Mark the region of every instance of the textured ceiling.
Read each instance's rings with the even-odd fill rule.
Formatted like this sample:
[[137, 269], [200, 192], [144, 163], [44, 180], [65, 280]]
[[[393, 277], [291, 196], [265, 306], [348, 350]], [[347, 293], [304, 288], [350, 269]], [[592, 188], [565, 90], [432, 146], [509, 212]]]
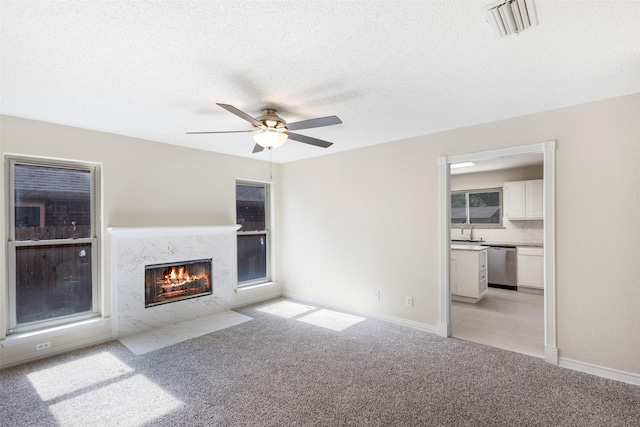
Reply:
[[330, 115], [338, 115], [344, 124], [298, 132], [335, 143], [328, 150], [290, 141], [272, 152], [274, 162], [286, 162], [617, 96], [640, 92], [640, 1], [536, 1], [539, 24], [515, 36], [496, 39], [480, 11], [486, 1], [178, 1], [1, 1], [1, 114], [5, 114], [265, 160], [268, 152], [250, 154], [254, 144], [249, 134], [185, 135], [185, 131], [250, 129], [251, 125], [214, 104], [229, 103], [255, 117], [265, 107], [275, 107], [288, 122]]

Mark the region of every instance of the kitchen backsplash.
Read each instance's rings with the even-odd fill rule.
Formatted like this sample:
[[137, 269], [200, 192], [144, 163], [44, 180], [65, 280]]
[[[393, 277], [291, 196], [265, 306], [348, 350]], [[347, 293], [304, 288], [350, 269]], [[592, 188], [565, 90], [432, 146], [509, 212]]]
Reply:
[[[499, 229], [491, 229], [473, 228], [474, 239], [482, 239], [489, 242], [520, 243], [543, 243], [543, 239], [544, 221], [513, 221], [505, 220], [503, 224], [505, 228]], [[470, 231], [466, 226], [462, 235], [460, 228], [451, 228], [451, 239], [468, 239]]]

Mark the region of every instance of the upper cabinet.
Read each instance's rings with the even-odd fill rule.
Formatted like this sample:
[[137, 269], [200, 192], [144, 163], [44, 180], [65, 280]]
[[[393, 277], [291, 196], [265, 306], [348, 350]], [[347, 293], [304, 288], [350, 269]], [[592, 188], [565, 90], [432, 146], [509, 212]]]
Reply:
[[505, 182], [504, 187], [504, 217], [510, 220], [544, 220], [543, 197], [543, 179], [535, 180]]

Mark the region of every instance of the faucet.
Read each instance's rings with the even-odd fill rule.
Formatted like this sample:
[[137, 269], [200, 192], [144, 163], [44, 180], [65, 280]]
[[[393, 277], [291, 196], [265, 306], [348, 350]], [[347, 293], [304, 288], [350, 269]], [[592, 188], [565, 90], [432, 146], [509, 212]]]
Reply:
[[[473, 231], [473, 226], [470, 220], [471, 219], [467, 219], [463, 224], [468, 224], [469, 226], [470, 231], [469, 240], [473, 241], [474, 240]], [[461, 234], [464, 234], [464, 225], [461, 229]]]

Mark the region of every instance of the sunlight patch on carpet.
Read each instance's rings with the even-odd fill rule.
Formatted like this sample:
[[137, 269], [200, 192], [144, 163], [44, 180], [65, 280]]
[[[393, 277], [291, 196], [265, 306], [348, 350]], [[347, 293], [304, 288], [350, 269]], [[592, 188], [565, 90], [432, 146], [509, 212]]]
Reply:
[[120, 338], [120, 342], [136, 355], [144, 354], [156, 350], [233, 326], [252, 320], [252, 318], [234, 311], [229, 310], [223, 312], [172, 325], [164, 328], [152, 330], [139, 334], [127, 337]]
[[365, 318], [353, 315], [323, 309], [299, 318], [299, 321], [325, 328], [337, 331], [342, 331], [360, 322], [365, 320]]
[[133, 372], [133, 369], [108, 352], [98, 354], [48, 368], [28, 374], [27, 377], [34, 387], [42, 400], [46, 401], [70, 394], [75, 392]]
[[183, 406], [183, 402], [170, 394], [144, 376], [135, 373], [134, 369], [109, 352], [104, 352], [76, 359], [70, 362], [58, 364], [26, 375], [42, 401], [52, 403], [47, 407], [60, 426], [67, 427], [73, 426], [144, 425]]
[[49, 409], [61, 426], [67, 427], [106, 426], [137, 426], [146, 424], [183, 406], [183, 402], [171, 395], [142, 375], [135, 376], [89, 391], [80, 394], [49, 406]]

